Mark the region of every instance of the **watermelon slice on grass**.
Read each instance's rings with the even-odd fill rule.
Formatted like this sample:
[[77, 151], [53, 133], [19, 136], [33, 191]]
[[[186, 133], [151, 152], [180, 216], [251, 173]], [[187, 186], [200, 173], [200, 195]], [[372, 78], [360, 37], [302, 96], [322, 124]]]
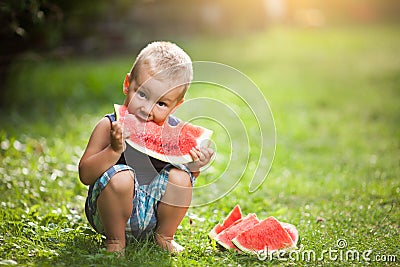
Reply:
[[153, 122], [147, 122], [138, 118], [134, 115], [128, 113], [126, 106], [114, 104], [115, 112], [117, 121], [121, 122], [125, 131], [129, 132], [130, 136], [126, 141], [130, 146], [139, 151], [159, 160], [175, 164], [191, 162], [192, 158], [189, 151], [194, 147], [208, 146], [213, 132], [209, 129], [186, 122], [180, 121], [177, 125], [173, 126], [167, 122], [162, 125], [159, 125]]
[[270, 253], [280, 250], [284, 250], [294, 248], [296, 244], [288, 232], [284, 228], [280, 222], [272, 216], [271, 216], [257, 224], [252, 228], [242, 232], [232, 239], [232, 242], [242, 251], [250, 253], [256, 253], [260, 251], [266, 251]]
[[236, 205], [230, 212], [222, 224], [218, 224], [210, 231], [208, 235], [211, 239], [215, 239], [216, 236], [225, 229], [229, 227], [231, 225], [236, 221], [242, 218], [242, 213], [240, 208], [239, 205]]
[[259, 221], [256, 215], [256, 214], [253, 213], [248, 215], [247, 216], [236, 221], [231, 225], [219, 233], [215, 238], [216, 242], [222, 246], [227, 249], [233, 249], [238, 250], [236, 246], [232, 243], [232, 239], [236, 237], [238, 234], [251, 228], [255, 225], [259, 223]]

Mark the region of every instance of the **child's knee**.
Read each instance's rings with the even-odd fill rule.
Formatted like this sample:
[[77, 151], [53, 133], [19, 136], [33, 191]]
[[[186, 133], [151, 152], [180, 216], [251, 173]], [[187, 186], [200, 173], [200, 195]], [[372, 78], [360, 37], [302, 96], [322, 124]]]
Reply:
[[169, 175], [168, 182], [180, 187], [187, 187], [192, 188], [191, 180], [189, 174], [186, 172], [182, 170], [176, 168], [172, 168], [169, 173]]
[[132, 194], [134, 189], [134, 174], [130, 171], [121, 171], [123, 172], [119, 172], [112, 177], [108, 183], [105, 189], [107, 189], [118, 195]]
[[190, 205], [192, 194], [192, 186], [189, 174], [184, 171], [174, 168], [170, 170], [167, 187], [166, 186], [166, 191], [161, 200], [163, 203], [174, 206], [187, 207]]

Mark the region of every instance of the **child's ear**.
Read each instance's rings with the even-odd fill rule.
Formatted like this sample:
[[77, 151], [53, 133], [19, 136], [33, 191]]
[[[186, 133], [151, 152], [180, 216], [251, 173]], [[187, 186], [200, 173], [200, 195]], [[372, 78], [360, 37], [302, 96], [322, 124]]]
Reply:
[[125, 79], [123, 85], [123, 92], [126, 96], [128, 94], [128, 90], [130, 85], [130, 75], [128, 72], [125, 77]]

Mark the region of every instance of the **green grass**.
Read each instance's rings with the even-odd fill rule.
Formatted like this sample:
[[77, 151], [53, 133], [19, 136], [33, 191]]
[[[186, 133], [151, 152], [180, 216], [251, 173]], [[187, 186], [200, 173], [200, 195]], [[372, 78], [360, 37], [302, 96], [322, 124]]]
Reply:
[[[221, 200], [188, 211], [193, 218], [185, 217], [176, 236], [177, 241], [186, 247], [186, 252], [179, 256], [171, 256], [156, 247], [150, 242], [134, 242], [128, 246], [125, 259], [120, 259], [104, 251], [101, 238], [88, 225], [83, 210], [86, 188], [78, 181], [77, 164], [94, 125], [101, 116], [111, 110], [113, 103], [122, 102], [121, 84], [124, 75], [129, 69], [134, 56], [102, 60], [80, 59], [26, 62], [16, 65], [8, 98], [9, 108], [1, 110], [0, 147], [0, 264], [9, 264], [45, 266], [134, 266], [190, 266], [325, 265], [329, 266], [362, 265], [399, 265], [400, 179], [400, 57], [397, 52], [400, 45], [399, 30], [395, 27], [350, 27], [317, 30], [305, 29], [272, 28], [264, 33], [239, 38], [182, 40], [181, 44], [195, 60], [208, 60], [228, 64], [245, 73], [259, 86], [269, 103], [275, 120], [277, 136], [275, 158], [267, 179], [255, 193], [248, 193], [248, 183], [252, 173], [247, 171], [236, 188]], [[316, 256], [325, 255], [323, 259], [310, 261], [288, 258], [261, 261], [254, 256], [223, 251], [207, 238], [207, 233], [236, 204], [240, 204], [244, 213], [256, 212], [260, 219], [274, 214], [278, 219], [295, 224], [299, 230], [302, 249], [315, 252]], [[215, 164], [199, 178], [199, 185], [212, 181], [214, 176], [224, 172], [226, 157], [239, 152], [230, 150], [217, 133], [215, 137], [218, 153]], [[338, 253], [353, 249], [362, 252], [372, 250], [370, 257], [373, 261], [379, 256], [396, 256], [396, 262], [356, 262]], [[236, 111], [241, 110], [241, 100], [213, 92], [212, 98], [228, 99]], [[323, 251], [335, 250], [339, 239], [345, 239], [349, 247], [337, 251], [335, 260]], [[246, 166], [236, 165], [228, 174], [228, 178], [237, 179]], [[250, 143], [250, 163], [257, 159], [257, 144]], [[252, 121], [242, 117], [248, 130], [252, 127]], [[193, 91], [187, 97], [197, 97]]]

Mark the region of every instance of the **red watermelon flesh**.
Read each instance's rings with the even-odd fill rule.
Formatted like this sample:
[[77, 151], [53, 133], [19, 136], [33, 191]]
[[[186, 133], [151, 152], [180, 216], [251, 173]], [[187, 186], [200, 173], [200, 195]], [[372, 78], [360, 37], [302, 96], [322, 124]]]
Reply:
[[241, 233], [231, 241], [241, 250], [245, 252], [250, 252], [255, 253], [258, 251], [263, 251], [267, 250], [269, 252], [295, 247], [295, 244], [288, 232], [283, 228], [280, 222], [271, 216], [257, 224], [253, 227]]
[[280, 223], [282, 226], [288, 233], [293, 241], [295, 245], [297, 245], [299, 237], [298, 231], [297, 230], [295, 226], [289, 223], [281, 222]]
[[222, 231], [215, 237], [215, 239], [219, 244], [227, 249], [234, 249], [238, 250], [234, 244], [232, 243], [232, 239], [238, 235], [238, 234], [251, 228], [255, 225], [259, 223], [257, 216], [253, 213], [254, 214], [250, 214], [245, 217], [240, 219], [233, 223], [233, 224]]
[[217, 224], [208, 234], [211, 239], [215, 239], [216, 236], [225, 229], [229, 227], [231, 225], [236, 221], [242, 218], [242, 213], [239, 205], [236, 205], [230, 212], [222, 224]]
[[151, 121], [145, 122], [134, 115], [128, 113], [126, 106], [114, 104], [114, 106], [117, 120], [121, 122], [125, 131], [129, 132], [130, 135], [126, 142], [135, 149], [152, 157], [166, 162], [175, 163], [186, 163], [192, 161], [189, 151], [194, 147], [208, 145], [212, 134], [211, 130], [186, 122], [180, 121], [177, 126], [172, 126], [167, 122], [162, 125], [159, 125]]

